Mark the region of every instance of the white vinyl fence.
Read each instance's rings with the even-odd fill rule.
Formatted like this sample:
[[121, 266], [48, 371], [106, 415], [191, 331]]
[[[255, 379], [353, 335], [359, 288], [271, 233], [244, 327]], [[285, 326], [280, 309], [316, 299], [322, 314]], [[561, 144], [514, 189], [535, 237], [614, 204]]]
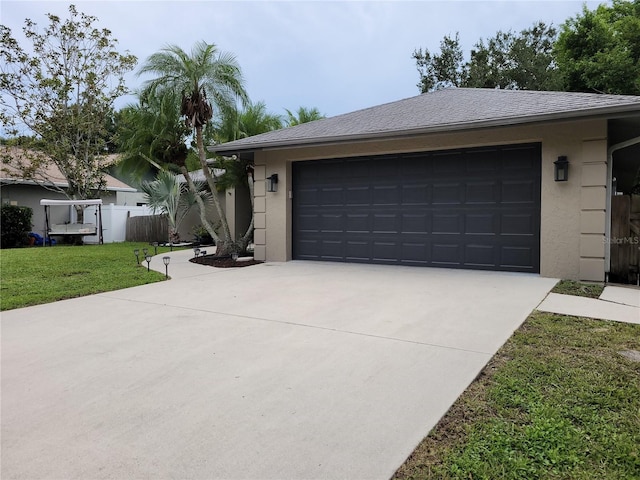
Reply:
[[[146, 206], [131, 206], [110, 204], [102, 206], [102, 218], [104, 243], [124, 242], [126, 237], [126, 229], [127, 217], [144, 216], [154, 215], [153, 210]], [[84, 216], [85, 222], [98, 223], [97, 207], [92, 206], [85, 209]], [[99, 240], [99, 236], [84, 236], [83, 242], [89, 244], [96, 244]]]

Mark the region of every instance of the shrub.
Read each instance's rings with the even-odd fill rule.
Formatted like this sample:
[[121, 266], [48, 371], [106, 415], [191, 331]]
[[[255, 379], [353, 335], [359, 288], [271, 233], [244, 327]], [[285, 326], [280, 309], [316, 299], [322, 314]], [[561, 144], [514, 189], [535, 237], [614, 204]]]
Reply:
[[33, 212], [30, 207], [15, 206], [6, 204], [1, 206], [0, 211], [1, 222], [0, 229], [0, 248], [11, 248], [27, 244], [27, 236], [32, 227], [31, 221]]

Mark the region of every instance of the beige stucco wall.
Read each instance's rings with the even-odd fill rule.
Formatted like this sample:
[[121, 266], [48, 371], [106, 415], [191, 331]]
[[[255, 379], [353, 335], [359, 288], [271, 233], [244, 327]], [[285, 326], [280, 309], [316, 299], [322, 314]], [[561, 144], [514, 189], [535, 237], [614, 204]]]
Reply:
[[[601, 281], [604, 277], [604, 218], [606, 191], [606, 120], [584, 120], [533, 126], [522, 126], [464, 132], [426, 135], [409, 138], [372, 141], [348, 144], [260, 151], [255, 154], [256, 176], [255, 202], [256, 228], [255, 234], [256, 258], [268, 261], [287, 261], [291, 259], [291, 163], [297, 161], [341, 157], [395, 153], [532, 142], [540, 142], [542, 147], [541, 224], [541, 276]], [[566, 155], [570, 163], [569, 182], [555, 182], [553, 162], [561, 155]], [[265, 178], [276, 172], [279, 177], [278, 192], [265, 192]]]

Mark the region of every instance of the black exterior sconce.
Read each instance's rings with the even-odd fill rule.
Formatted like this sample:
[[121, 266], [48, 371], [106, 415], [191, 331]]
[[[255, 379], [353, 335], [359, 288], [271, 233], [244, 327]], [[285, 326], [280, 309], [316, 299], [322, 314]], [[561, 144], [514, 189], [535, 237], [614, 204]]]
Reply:
[[559, 156], [557, 160], [554, 163], [554, 180], [557, 182], [563, 182], [568, 181], [569, 163], [566, 156]]
[[267, 184], [267, 191], [270, 192], [277, 192], [278, 184], [278, 174], [272, 174], [272, 175], [266, 178]]

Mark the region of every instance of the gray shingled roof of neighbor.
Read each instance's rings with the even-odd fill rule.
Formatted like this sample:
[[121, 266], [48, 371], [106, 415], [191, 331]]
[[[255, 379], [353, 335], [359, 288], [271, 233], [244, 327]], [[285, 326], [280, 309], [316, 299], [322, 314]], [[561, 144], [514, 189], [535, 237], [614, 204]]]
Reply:
[[210, 151], [222, 154], [230, 154], [267, 148], [287, 147], [299, 145], [312, 145], [389, 137], [399, 137], [427, 133], [493, 127], [600, 116], [622, 115], [630, 113], [640, 114], [640, 96], [613, 95], [584, 93], [462, 88], [449, 88], [328, 118], [209, 147]]

